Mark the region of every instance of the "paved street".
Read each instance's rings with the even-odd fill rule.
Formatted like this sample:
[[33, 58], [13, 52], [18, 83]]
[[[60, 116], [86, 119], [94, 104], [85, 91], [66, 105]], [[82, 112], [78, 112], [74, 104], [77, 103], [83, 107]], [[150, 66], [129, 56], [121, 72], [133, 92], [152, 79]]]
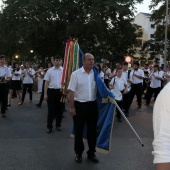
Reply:
[[82, 164], [78, 164], [74, 161], [75, 155], [73, 149], [73, 139], [69, 138], [72, 124], [71, 116], [66, 111], [64, 114], [65, 118], [63, 120], [62, 132], [55, 131], [51, 134], [46, 134], [46, 123], [47, 109], [46, 102], [44, 102], [42, 108], [36, 108], [35, 104], [38, 102], [39, 94], [33, 93], [33, 102], [31, 105], [28, 100], [28, 93], [24, 105], [20, 106], [17, 106], [17, 98], [13, 99], [12, 104], [7, 113], [7, 118], [0, 118], [0, 169], [7, 170], [106, 170], [154, 170], [153, 162], [153, 157], [151, 153], [152, 149], [153, 132], [152, 129], [152, 103], [150, 107], [143, 106], [141, 110], [137, 110], [135, 101], [134, 100], [129, 119], [135, 129], [144, 142], [145, 147], [141, 146], [130, 129], [124, 121], [121, 123], [115, 122], [113, 130], [112, 149], [110, 155], [105, 155], [97, 153], [100, 163], [98, 164], [91, 163], [86, 157], [86, 153], [84, 152]]

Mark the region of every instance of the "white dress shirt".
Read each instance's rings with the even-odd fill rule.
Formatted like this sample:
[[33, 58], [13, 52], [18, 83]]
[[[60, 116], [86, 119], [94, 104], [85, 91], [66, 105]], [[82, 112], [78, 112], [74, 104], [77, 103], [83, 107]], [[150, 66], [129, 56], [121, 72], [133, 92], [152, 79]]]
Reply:
[[0, 65], [0, 77], [4, 77], [7, 78], [11, 77], [11, 73], [7, 66], [3, 66], [2, 68]]
[[138, 70], [132, 70], [130, 74], [130, 79], [132, 82], [132, 84], [136, 84], [143, 83], [143, 79], [140, 79], [135, 76], [132, 75], [135, 74], [144, 78], [144, 71], [143, 70], [139, 68]]
[[151, 77], [151, 81], [150, 86], [152, 88], [156, 88], [161, 87], [161, 80], [156, 79], [155, 77], [163, 78], [164, 72], [158, 71], [157, 71], [153, 73]]
[[166, 163], [170, 162], [170, 83], [168, 83], [159, 94], [154, 105], [153, 114], [153, 123], [154, 137], [153, 146], [154, 150], [152, 153], [154, 156], [154, 161], [152, 161], [156, 164], [157, 163]]
[[[110, 74], [111, 73], [111, 69], [107, 67], [108, 68], [103, 69], [105, 70], [105, 73], [109, 73]], [[104, 79], [109, 79], [109, 76], [108, 75], [104, 75]]]
[[[20, 79], [21, 74], [21, 70], [17, 71], [16, 69], [12, 74], [12, 80], [20, 80], [21, 78]], [[17, 74], [19, 75], [14, 75]]]
[[93, 70], [91, 70], [91, 72], [89, 74], [87, 73], [86, 72], [82, 66], [81, 68], [77, 70], [72, 73], [68, 88], [70, 90], [74, 92], [75, 92], [74, 99], [76, 101], [82, 102], [95, 101], [96, 99], [97, 89], [94, 74]]
[[120, 91], [123, 91], [125, 89], [125, 85], [127, 85], [127, 80], [121, 77], [120, 78], [116, 76], [115, 78], [112, 78], [111, 82], [109, 84], [113, 85], [114, 89], [116, 89]]
[[122, 71], [122, 76], [121, 77], [127, 80], [128, 78], [128, 70], [126, 71]]
[[53, 89], [59, 89], [61, 88], [61, 84], [62, 76], [63, 68], [61, 67], [57, 68], [53, 67], [49, 69], [48, 70], [45, 76], [44, 80], [49, 81], [49, 85], [48, 88]]
[[[32, 68], [30, 68], [27, 70], [27, 69], [25, 69], [21, 72], [21, 74], [24, 74], [24, 78], [23, 78], [23, 84], [33, 84], [33, 77], [30, 76], [30, 75], [34, 75], [35, 74], [35, 71]], [[28, 72], [30, 73], [28, 74]], [[31, 74], [29, 75], [29, 74]]]

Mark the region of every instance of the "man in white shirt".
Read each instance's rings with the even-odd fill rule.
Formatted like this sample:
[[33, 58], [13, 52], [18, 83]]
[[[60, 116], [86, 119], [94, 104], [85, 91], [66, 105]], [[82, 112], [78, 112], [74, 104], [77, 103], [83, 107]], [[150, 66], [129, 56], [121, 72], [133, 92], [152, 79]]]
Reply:
[[141, 108], [142, 100], [142, 95], [143, 85], [142, 87], [144, 76], [144, 72], [143, 70], [139, 68], [139, 63], [134, 63], [133, 68], [135, 69], [131, 71], [130, 75], [130, 79], [132, 84], [131, 85], [131, 90], [130, 105], [132, 104], [134, 96], [136, 95], [137, 97], [138, 106], [139, 110]]
[[152, 74], [151, 72], [150, 79], [151, 80], [150, 87], [148, 89], [146, 96], [146, 105], [149, 105], [151, 99], [153, 95], [154, 92], [154, 95], [155, 101], [158, 95], [161, 90], [161, 80], [163, 79], [164, 73], [165, 72], [160, 72], [159, 69], [159, 65], [154, 65], [154, 70]]
[[32, 92], [33, 80], [35, 72], [31, 67], [31, 66], [30, 62], [26, 62], [25, 65], [25, 69], [21, 71], [22, 77], [23, 75], [22, 94], [22, 98], [20, 103], [18, 103], [18, 105], [22, 105], [24, 101], [27, 89], [28, 89], [30, 101], [31, 104], [32, 102]]
[[[128, 70], [128, 63], [126, 62], [124, 62], [122, 66], [122, 76], [126, 81], [127, 79], [127, 89], [130, 85], [131, 88], [130, 74], [131, 70]], [[127, 93], [124, 93], [123, 96], [123, 106], [122, 106], [124, 110], [126, 117], [129, 117], [129, 113], [130, 101], [129, 102], [130, 95], [130, 91], [127, 91]]]
[[153, 124], [154, 136], [153, 145], [154, 151], [151, 153], [155, 156], [154, 157], [153, 163], [156, 164], [156, 170], [170, 170], [170, 101], [170, 83], [168, 83], [159, 94], [154, 105], [153, 114]]
[[57, 55], [53, 59], [53, 64], [54, 66], [48, 70], [45, 76], [44, 81], [45, 79], [44, 94], [44, 99], [47, 100], [48, 109], [47, 124], [47, 133], [51, 133], [53, 128], [53, 119], [57, 118], [56, 119], [56, 129], [57, 131], [61, 131], [61, 127], [63, 108], [63, 104], [64, 103], [60, 102], [62, 96], [61, 87], [61, 82], [63, 69], [62, 68], [60, 65], [61, 59], [61, 57]]
[[7, 99], [8, 93], [7, 89], [8, 84], [7, 84], [11, 78], [11, 74], [8, 68], [8, 67], [5, 66], [5, 58], [7, 58], [3, 55], [1, 55], [0, 58], [0, 97], [1, 111], [2, 117], [6, 117], [5, 111], [7, 106]]
[[[122, 75], [122, 69], [117, 69], [116, 73], [116, 77], [113, 78], [109, 84], [110, 89], [114, 89], [112, 88], [119, 90], [122, 94], [126, 94], [127, 92], [127, 81], [126, 79], [121, 77]], [[116, 107], [117, 114], [118, 122], [122, 122], [121, 118], [121, 114], [120, 112]], [[121, 100], [122, 101], [117, 101], [120, 108], [122, 109], [123, 101]]]
[[68, 100], [69, 98], [70, 109], [70, 113], [73, 117], [74, 124], [75, 138], [74, 148], [76, 155], [75, 161], [79, 163], [83, 162], [82, 161], [82, 154], [84, 150], [83, 135], [83, 130], [86, 122], [87, 128], [87, 137], [89, 148], [88, 153], [87, 151], [88, 156], [89, 157], [87, 158], [96, 163], [100, 162], [99, 161], [95, 155], [96, 139], [97, 139], [96, 132], [97, 123], [98, 117], [98, 111], [96, 99], [97, 95], [97, 89], [93, 70], [94, 62], [94, 58], [92, 54], [88, 53], [86, 53], [83, 57], [83, 67], [77, 70], [72, 73], [70, 82], [68, 87], [69, 91]]

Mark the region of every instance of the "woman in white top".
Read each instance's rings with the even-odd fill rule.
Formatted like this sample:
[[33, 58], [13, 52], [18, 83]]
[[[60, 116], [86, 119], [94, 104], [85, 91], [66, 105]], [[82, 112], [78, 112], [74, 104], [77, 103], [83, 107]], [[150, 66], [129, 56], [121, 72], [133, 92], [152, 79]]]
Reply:
[[21, 97], [20, 93], [21, 87], [21, 81], [20, 77], [21, 75], [21, 71], [19, 67], [19, 64], [18, 63], [14, 63], [13, 66], [13, 68], [11, 72], [12, 74], [12, 80], [10, 82], [10, 90], [8, 102], [8, 106], [12, 105], [11, 104], [11, 101], [13, 93], [13, 91], [16, 91], [17, 95], [19, 99], [19, 102], [21, 102]]
[[104, 83], [104, 74], [101, 68], [101, 65], [100, 64], [96, 64], [96, 66], [99, 71], [99, 73]]
[[31, 104], [32, 102], [32, 90], [33, 80], [35, 72], [31, 67], [30, 62], [26, 62], [25, 64], [25, 68], [21, 73], [23, 77], [23, 82], [22, 89], [23, 87], [22, 92], [22, 99], [20, 103], [18, 104], [21, 105], [22, 105], [24, 101], [27, 89], [28, 89], [30, 101]]
[[41, 93], [42, 92], [42, 88], [45, 72], [44, 74], [44, 70], [42, 66], [40, 68], [39, 66], [38, 72], [37, 70], [36, 74], [38, 81], [38, 93]]

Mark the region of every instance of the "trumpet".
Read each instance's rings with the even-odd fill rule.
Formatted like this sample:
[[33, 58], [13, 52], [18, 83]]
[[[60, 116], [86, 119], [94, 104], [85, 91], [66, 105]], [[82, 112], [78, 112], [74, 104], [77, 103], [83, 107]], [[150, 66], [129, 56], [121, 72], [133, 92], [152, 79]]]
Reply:
[[149, 75], [147, 79], [146, 77], [145, 83], [148, 84], [150, 83], [150, 78], [154, 75], [155, 77], [154, 72], [153, 70]]

